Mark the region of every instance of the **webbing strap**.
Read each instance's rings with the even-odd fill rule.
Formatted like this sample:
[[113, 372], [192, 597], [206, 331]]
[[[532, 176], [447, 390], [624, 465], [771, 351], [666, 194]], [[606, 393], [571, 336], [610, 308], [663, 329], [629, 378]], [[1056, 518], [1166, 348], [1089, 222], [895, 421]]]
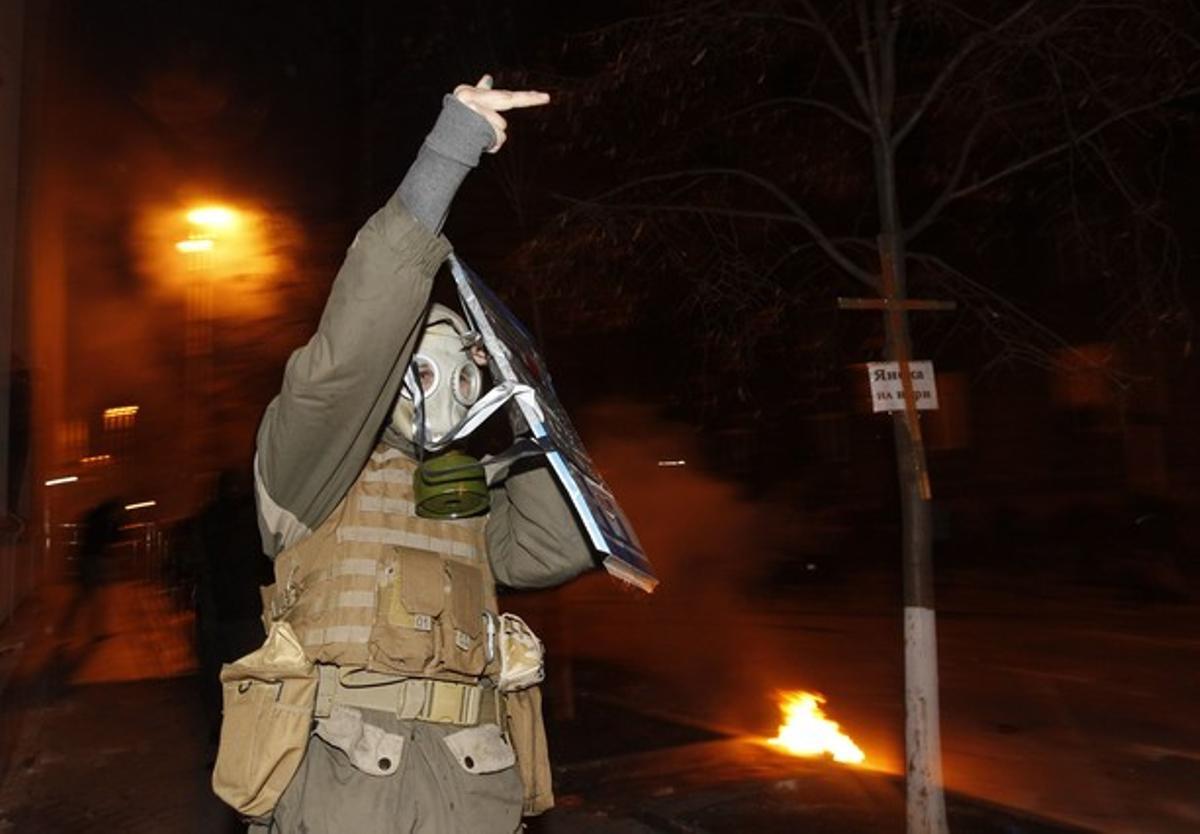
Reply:
[[399, 678], [358, 670], [342, 670], [330, 664], [318, 664], [319, 678], [316, 706], [316, 717], [327, 717], [335, 704], [392, 713], [400, 719], [468, 726], [484, 723], [495, 723], [499, 712], [496, 692], [493, 687], [417, 678]]

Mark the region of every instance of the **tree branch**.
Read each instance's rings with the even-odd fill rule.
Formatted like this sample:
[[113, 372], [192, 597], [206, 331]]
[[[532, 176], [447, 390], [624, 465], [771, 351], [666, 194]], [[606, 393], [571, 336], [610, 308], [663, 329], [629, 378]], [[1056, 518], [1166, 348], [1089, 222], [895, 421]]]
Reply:
[[871, 47], [870, 29], [866, 4], [868, 0], [856, 0], [855, 11], [859, 29], [859, 51], [862, 57], [867, 84], [867, 88], [873, 108], [874, 122], [881, 117], [881, 95], [874, 51]]
[[999, 113], [1019, 109], [1030, 102], [1020, 102], [982, 114], [972, 127], [961, 147], [955, 167], [946, 185], [922, 215], [903, 231], [906, 242], [911, 241], [935, 221], [947, 204], [951, 202], [965, 172], [977, 139], [983, 128], [993, 116]]
[[729, 114], [723, 119], [732, 119], [760, 109], [778, 105], [795, 105], [809, 107], [829, 113], [856, 130], [865, 134], [869, 134], [870, 130], [867, 124], [857, 119], [840, 107], [824, 100], [808, 97], [790, 97], [778, 97], [762, 101]]
[[870, 117], [872, 112], [870, 101], [859, 77], [830, 29], [808, 0], [801, 0], [809, 16], [808, 18], [791, 15], [745, 12], [736, 13], [735, 16], [745, 19], [782, 23], [786, 23], [808, 29], [820, 36], [835, 59], [843, 73], [855, 99], [865, 116]]
[[885, 0], [876, 0], [876, 27], [881, 39], [880, 58], [881, 92], [880, 108], [884, 123], [890, 128], [893, 118], [897, 77], [895, 48], [899, 25], [899, 17], [902, 13], [903, 4], [898, 0], [892, 6]]
[[[765, 220], [800, 226], [810, 235], [821, 250], [840, 267], [856, 279], [878, 291], [878, 282], [875, 276], [850, 259], [799, 204], [778, 186], [762, 177], [741, 169], [710, 168], [706, 169], [692, 169], [647, 177], [619, 186], [588, 201], [570, 198], [570, 202], [580, 205], [603, 206], [620, 210], [663, 211]], [[716, 177], [729, 177], [747, 182], [767, 192], [787, 208], [788, 213], [702, 206], [693, 204], [623, 203], [617, 204], [609, 201], [611, 197], [644, 185], [674, 180], [687, 177], [693, 178]]]
[[979, 32], [969, 38], [939, 73], [924, 94], [918, 106], [892, 138], [893, 148], [898, 147], [914, 128], [966, 58], [986, 39], [994, 36], [1020, 18], [1035, 5], [1036, 0], [1029, 0], [1006, 18], [983, 32]]
[[1200, 85], [1176, 91], [1136, 106], [1126, 108], [1103, 119], [1084, 132], [1006, 167], [985, 178], [952, 192], [944, 202], [949, 202], [987, 188], [996, 182], [1055, 156], [1087, 140], [1114, 123], [1182, 98], [1200, 94]]
[[[670, 24], [678, 23], [682, 18], [681, 13], [677, 7], [669, 7], [666, 11], [656, 12], [644, 15], [636, 15], [624, 18], [611, 24], [601, 26], [579, 33], [585, 37], [597, 37], [638, 26], [662, 22]], [[725, 0], [710, 0], [698, 3], [694, 0], [683, 15], [688, 16], [694, 16], [698, 13], [724, 5]]]
[[[1097, 364], [1070, 344], [1064, 337], [1023, 310], [1013, 302], [985, 284], [971, 278], [938, 257], [923, 253], [909, 252], [910, 259], [945, 274], [961, 286], [956, 290], [951, 287], [950, 292], [964, 302], [964, 307], [976, 312], [984, 327], [1011, 350], [1019, 356], [1024, 353], [1026, 359], [1034, 364], [1061, 370], [1077, 369], [1081, 367], [1100, 371], [1113, 382], [1123, 387], [1124, 383], [1108, 367]], [[1073, 364], [1065, 363], [1047, 349], [1036, 344], [1039, 340], [1061, 352], [1069, 354], [1076, 360]], [[996, 323], [1010, 318], [1016, 324], [1007, 332]], [[986, 305], [969, 299], [972, 294], [985, 300]]]

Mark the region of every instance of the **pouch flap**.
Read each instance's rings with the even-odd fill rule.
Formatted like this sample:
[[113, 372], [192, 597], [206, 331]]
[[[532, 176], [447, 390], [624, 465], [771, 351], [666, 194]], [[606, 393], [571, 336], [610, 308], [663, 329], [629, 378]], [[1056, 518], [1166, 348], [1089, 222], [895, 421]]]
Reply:
[[307, 679], [315, 677], [313, 663], [306, 655], [303, 647], [289, 623], [279, 620], [273, 623], [264, 644], [258, 649], [230, 664], [223, 666], [220, 675], [221, 682], [232, 682], [251, 678], [273, 681], [301, 678]]
[[446, 566], [450, 576], [452, 600], [451, 611], [455, 628], [467, 634], [473, 639], [478, 638], [483, 626], [483, 581], [480, 567], [452, 561], [447, 561]]
[[489, 723], [465, 729], [446, 736], [443, 740], [464, 771], [479, 774], [493, 773], [514, 766], [516, 759], [513, 750], [504, 738], [498, 725]]
[[441, 560], [436, 554], [422, 551], [403, 551], [400, 555], [398, 567], [398, 577], [400, 598], [405, 609], [412, 614], [438, 615], [443, 611], [446, 579]]
[[544, 648], [541, 641], [532, 630], [519, 616], [505, 612], [500, 617], [499, 649], [501, 664], [499, 687], [505, 693], [520, 690], [541, 682], [544, 677]]
[[383, 776], [393, 774], [399, 768], [404, 745], [404, 736], [390, 733], [363, 720], [361, 712], [356, 709], [335, 704], [329, 717], [318, 719], [316, 735], [331, 745], [345, 753], [355, 768], [370, 775]]

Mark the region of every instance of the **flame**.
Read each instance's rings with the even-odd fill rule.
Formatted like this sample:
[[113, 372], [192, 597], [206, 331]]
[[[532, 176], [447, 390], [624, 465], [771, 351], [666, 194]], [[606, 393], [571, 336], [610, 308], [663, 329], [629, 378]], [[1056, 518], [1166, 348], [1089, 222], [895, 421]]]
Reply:
[[839, 763], [860, 764], [866, 761], [866, 754], [840, 728], [838, 724], [827, 717], [821, 705], [827, 700], [822, 695], [803, 691], [780, 692], [779, 700], [783, 721], [776, 737], [769, 740], [769, 744], [782, 748], [791, 755], [811, 757], [828, 755]]

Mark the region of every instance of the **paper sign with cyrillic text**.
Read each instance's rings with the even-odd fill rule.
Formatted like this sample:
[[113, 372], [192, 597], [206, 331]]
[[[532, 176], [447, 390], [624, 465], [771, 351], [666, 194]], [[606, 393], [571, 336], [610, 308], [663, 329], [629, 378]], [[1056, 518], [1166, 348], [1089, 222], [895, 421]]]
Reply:
[[[873, 362], [867, 364], [873, 412], [886, 412], [905, 410], [905, 399], [898, 362]], [[938, 401], [935, 375], [932, 362], [927, 360], [909, 361], [909, 371], [916, 408], [920, 410], [937, 410]]]

